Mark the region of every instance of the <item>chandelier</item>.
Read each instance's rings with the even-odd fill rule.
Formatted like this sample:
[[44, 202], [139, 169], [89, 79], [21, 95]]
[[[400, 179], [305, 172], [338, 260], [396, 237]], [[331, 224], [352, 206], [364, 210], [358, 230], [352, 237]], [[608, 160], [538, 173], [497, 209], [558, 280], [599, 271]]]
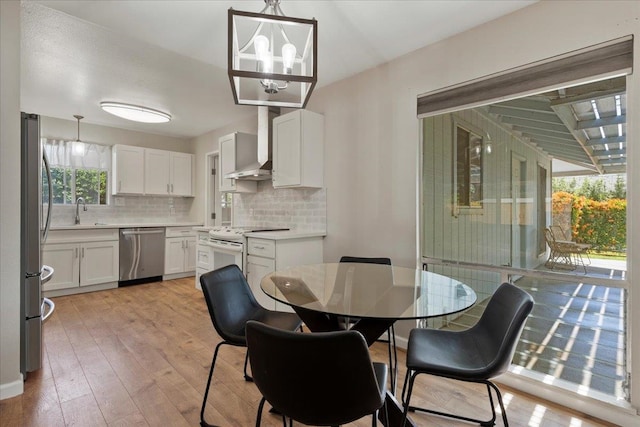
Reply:
[[242, 105], [271, 106], [295, 108], [305, 108], [317, 80], [317, 20], [286, 17], [279, 6], [280, 0], [265, 0], [265, 7], [258, 13], [237, 11], [230, 8], [228, 14], [228, 72], [235, 103]]

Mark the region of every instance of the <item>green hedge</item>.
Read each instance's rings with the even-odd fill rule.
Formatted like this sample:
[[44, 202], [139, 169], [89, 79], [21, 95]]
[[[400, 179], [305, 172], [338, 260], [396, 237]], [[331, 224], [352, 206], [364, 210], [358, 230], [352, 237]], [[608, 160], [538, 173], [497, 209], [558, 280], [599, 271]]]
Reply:
[[571, 203], [571, 216], [573, 240], [577, 242], [590, 244], [594, 250], [605, 251], [626, 251], [626, 199], [611, 199], [603, 201], [598, 201], [564, 192], [555, 192], [553, 196], [553, 206], [554, 212], [558, 212], [565, 204]]

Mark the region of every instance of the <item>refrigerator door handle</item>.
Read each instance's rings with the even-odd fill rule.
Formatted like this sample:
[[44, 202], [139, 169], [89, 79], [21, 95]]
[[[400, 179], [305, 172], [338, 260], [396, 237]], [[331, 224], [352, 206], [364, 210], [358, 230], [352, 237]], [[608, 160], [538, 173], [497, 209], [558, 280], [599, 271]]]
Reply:
[[46, 243], [51, 222], [51, 215], [53, 200], [53, 194], [52, 177], [49, 163], [47, 155], [46, 150], [42, 150], [44, 164], [47, 175], [48, 183], [48, 196], [47, 213], [47, 217], [42, 237], [42, 244]]
[[53, 267], [47, 265], [43, 265], [41, 272], [41, 284], [44, 284], [49, 281], [52, 277], [54, 273], [54, 271]]

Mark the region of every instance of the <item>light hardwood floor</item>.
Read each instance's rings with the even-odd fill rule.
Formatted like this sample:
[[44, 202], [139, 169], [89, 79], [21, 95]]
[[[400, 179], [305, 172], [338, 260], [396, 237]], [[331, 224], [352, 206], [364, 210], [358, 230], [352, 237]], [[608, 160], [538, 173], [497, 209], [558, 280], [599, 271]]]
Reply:
[[[23, 395], [0, 402], [0, 425], [5, 426], [197, 426], [202, 396], [214, 347], [219, 339], [212, 326], [202, 294], [193, 287], [193, 277], [78, 295], [55, 298], [56, 310], [44, 326], [44, 368], [28, 377]], [[223, 346], [217, 362], [206, 414], [209, 422], [224, 426], [255, 426], [255, 417], [260, 395], [254, 384], [245, 382], [242, 375], [245, 349]], [[609, 425], [502, 386], [511, 426], [602, 426]], [[480, 416], [489, 413], [482, 389], [471, 385], [422, 376], [417, 381], [412, 402]], [[413, 418], [418, 426], [466, 426], [470, 424], [414, 413]], [[371, 349], [374, 360], [387, 361], [385, 344], [376, 343]], [[281, 426], [281, 419], [266, 412], [262, 419], [265, 426]], [[404, 352], [400, 351], [400, 386], [404, 378]], [[370, 418], [365, 418], [351, 425], [370, 426]]]

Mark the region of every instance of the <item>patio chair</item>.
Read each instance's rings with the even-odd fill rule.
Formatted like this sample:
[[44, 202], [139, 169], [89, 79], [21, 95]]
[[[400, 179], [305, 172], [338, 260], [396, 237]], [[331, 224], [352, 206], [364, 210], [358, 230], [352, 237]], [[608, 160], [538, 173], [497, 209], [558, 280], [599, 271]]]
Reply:
[[[545, 239], [550, 249], [549, 257], [545, 263], [545, 266], [551, 269], [558, 268], [573, 270], [580, 264], [583, 268], [586, 275], [586, 266], [590, 264], [590, 259], [587, 252], [591, 245], [580, 244], [567, 240], [558, 239], [550, 228], [545, 228]], [[583, 255], [587, 256], [587, 262], [584, 261]]]

